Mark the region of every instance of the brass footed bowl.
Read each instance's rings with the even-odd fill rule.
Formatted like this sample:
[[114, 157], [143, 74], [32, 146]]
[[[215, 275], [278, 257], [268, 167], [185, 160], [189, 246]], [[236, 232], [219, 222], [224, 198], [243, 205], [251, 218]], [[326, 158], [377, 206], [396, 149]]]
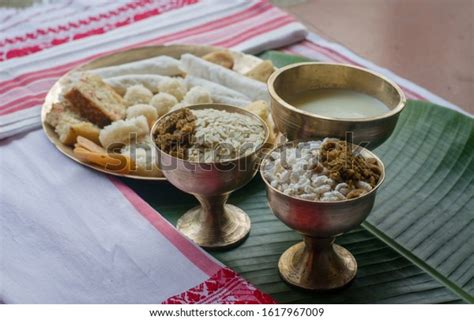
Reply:
[[[405, 95], [398, 85], [379, 74], [362, 68], [341, 64], [309, 62], [292, 64], [278, 70], [272, 74], [268, 81], [268, 87], [271, 98], [271, 113], [277, 129], [287, 137], [289, 141], [298, 139], [331, 137], [345, 139], [348, 133], [352, 135], [352, 143], [357, 144], [362, 144], [371, 150], [383, 143], [391, 134], [397, 122], [399, 114], [405, 106], [406, 102]], [[330, 88], [349, 89], [367, 94], [380, 100], [391, 110], [380, 116], [354, 119], [332, 118], [318, 115], [301, 110], [286, 102], [291, 97], [305, 91], [320, 88]]]
[[[265, 183], [269, 205], [275, 216], [288, 226], [303, 235], [304, 241], [292, 246], [281, 255], [278, 265], [280, 274], [285, 281], [292, 285], [309, 290], [330, 290], [342, 287], [349, 283], [355, 276], [357, 272], [357, 263], [352, 254], [346, 249], [334, 243], [335, 237], [355, 228], [361, 224], [369, 214], [374, 204], [376, 193], [384, 180], [385, 170], [382, 161], [370, 151], [361, 147], [358, 151], [362, 156], [376, 159], [381, 170], [381, 175], [377, 184], [371, 191], [357, 198], [339, 201], [316, 201], [306, 200], [287, 195], [271, 186], [265, 178], [263, 172], [264, 168], [261, 169], [262, 178]], [[295, 145], [296, 141], [277, 146], [272, 152], [277, 152], [283, 148]]]
[[[249, 233], [251, 225], [250, 219], [244, 211], [237, 207], [226, 203], [231, 192], [244, 186], [253, 178], [258, 170], [258, 166], [261, 160], [261, 152], [269, 138], [269, 131], [264, 121], [254, 114], [250, 112], [237, 107], [219, 104], [201, 104], [187, 107], [192, 110], [207, 109], [214, 109], [243, 114], [257, 120], [265, 130], [265, 141], [251, 153], [241, 157], [221, 162], [205, 163], [193, 162], [175, 157], [163, 151], [157, 145], [158, 153], [157, 161], [165, 176], [171, 184], [183, 191], [194, 195], [201, 205], [186, 212], [177, 222], [177, 229], [200, 246], [209, 249], [221, 249], [235, 246], [241, 243]], [[178, 110], [165, 115], [156, 121], [151, 131], [152, 137], [159, 123]]]

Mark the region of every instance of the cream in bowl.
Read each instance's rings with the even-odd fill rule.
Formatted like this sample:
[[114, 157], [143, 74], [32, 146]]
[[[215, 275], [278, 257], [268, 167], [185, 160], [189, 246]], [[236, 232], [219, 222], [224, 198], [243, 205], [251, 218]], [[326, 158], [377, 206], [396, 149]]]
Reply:
[[349, 133], [352, 137], [354, 145], [364, 143], [368, 149], [373, 149], [382, 143], [390, 136], [405, 105], [406, 99], [401, 89], [393, 82], [383, 76], [362, 68], [348, 65], [329, 63], [307, 62], [289, 65], [278, 70], [271, 75], [268, 81], [268, 88], [271, 98], [271, 114], [277, 129], [291, 141], [301, 139], [322, 139], [326, 137], [345, 139]]
[[376, 98], [363, 93], [348, 89], [321, 88], [321, 89], [308, 90], [304, 92], [295, 95], [288, 98], [288, 103], [301, 110], [318, 115], [333, 118], [349, 118], [354, 119], [380, 116], [386, 113], [390, 110], [385, 104]]

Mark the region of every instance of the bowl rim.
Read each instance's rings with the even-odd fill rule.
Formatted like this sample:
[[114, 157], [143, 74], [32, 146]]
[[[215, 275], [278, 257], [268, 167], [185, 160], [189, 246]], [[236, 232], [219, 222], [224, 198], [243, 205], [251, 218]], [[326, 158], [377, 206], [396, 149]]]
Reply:
[[[210, 166], [220, 164], [225, 164], [230, 162], [234, 162], [244, 158], [249, 157], [261, 151], [268, 143], [270, 135], [270, 131], [265, 121], [255, 114], [245, 109], [240, 107], [227, 104], [217, 103], [201, 103], [197, 104], [194, 104], [181, 108], [171, 111], [158, 118], [154, 123], [150, 131], [150, 136], [156, 149], [160, 152], [163, 153], [169, 157], [177, 160], [178, 161], [185, 162], [196, 165], [208, 165]], [[174, 156], [162, 150], [155, 142], [154, 133], [159, 122], [170, 115], [179, 111], [186, 108], [192, 110], [213, 109], [230, 112], [224, 109], [230, 108], [229, 109], [237, 110], [239, 111], [234, 113], [242, 113], [255, 119], [262, 125], [265, 132], [265, 137], [262, 143], [255, 148], [250, 154], [244, 155], [235, 158], [227, 159], [220, 161], [206, 162], [192, 161]], [[221, 110], [220, 107], [225, 107]]]
[[[365, 68], [348, 64], [324, 62], [302, 62], [288, 65], [279, 69], [272, 74], [267, 81], [267, 85], [270, 96], [283, 106], [288, 109], [294, 112], [317, 119], [321, 119], [331, 121], [341, 121], [354, 123], [361, 122], [367, 122], [389, 118], [401, 112], [404, 108], [407, 102], [406, 96], [401, 88], [393, 81], [381, 74]], [[307, 65], [315, 65], [340, 66], [358, 70], [368, 73], [383, 80], [391, 85], [396, 91], [400, 97], [400, 100], [396, 107], [390, 110], [390, 111], [378, 116], [361, 118], [343, 118], [329, 117], [308, 112], [297, 108], [291, 105], [278, 94], [274, 88], [274, 84], [277, 78], [286, 71], [295, 68]]]
[[264, 175], [264, 163], [270, 156], [274, 151], [282, 147], [303, 142], [318, 141], [313, 139], [297, 139], [280, 144], [271, 149], [268, 153], [266, 153], [262, 160], [262, 164], [260, 167], [260, 175], [266, 186], [268, 188], [284, 197], [294, 200], [301, 201], [306, 203], [317, 204], [329, 204], [327, 205], [336, 204], [341, 204], [350, 202], [359, 201], [363, 199], [376, 192], [385, 180], [385, 167], [383, 163], [379, 157], [369, 150], [361, 146], [351, 144], [355, 147], [360, 147], [363, 151], [368, 153], [371, 157], [375, 158], [381, 167], [382, 171], [382, 174], [377, 183], [370, 191], [358, 197], [350, 199], [331, 201], [310, 200], [288, 195], [277, 189], [272, 186], [267, 180]]

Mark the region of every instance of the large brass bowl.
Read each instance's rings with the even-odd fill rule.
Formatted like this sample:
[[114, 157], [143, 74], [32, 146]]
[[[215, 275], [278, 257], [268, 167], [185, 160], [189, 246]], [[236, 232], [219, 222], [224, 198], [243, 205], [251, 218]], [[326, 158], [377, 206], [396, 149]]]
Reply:
[[[158, 163], [168, 181], [180, 190], [194, 195], [201, 205], [186, 212], [177, 222], [177, 229], [200, 246], [210, 249], [219, 249], [236, 246], [244, 240], [249, 233], [251, 224], [250, 219], [244, 211], [237, 207], [226, 203], [228, 198], [231, 193], [247, 184], [256, 174], [261, 158], [263, 149], [269, 137], [269, 131], [264, 121], [256, 115], [239, 107], [219, 104], [202, 104], [186, 107], [193, 110], [206, 109], [214, 109], [243, 114], [252, 118], [261, 123], [265, 131], [265, 140], [260, 146], [254, 146], [255, 150], [249, 154], [222, 162], [203, 163], [193, 162], [175, 157], [165, 152], [158, 147]], [[158, 125], [168, 117], [180, 110], [176, 110], [165, 115], [157, 120], [151, 131], [152, 137]]]
[[[283, 253], [278, 264], [280, 273], [283, 279], [292, 285], [311, 290], [329, 290], [339, 288], [347, 284], [355, 277], [357, 270], [356, 260], [348, 250], [334, 243], [335, 237], [359, 226], [366, 218], [372, 209], [377, 191], [383, 182], [385, 174], [383, 163], [375, 154], [361, 147], [358, 151], [364, 157], [376, 159], [381, 170], [381, 175], [377, 184], [371, 191], [357, 198], [339, 201], [316, 201], [306, 200], [287, 195], [271, 186], [263, 174], [264, 166], [261, 170], [262, 178], [265, 183], [269, 205], [275, 216], [288, 226], [303, 235], [304, 241], [293, 246]], [[293, 146], [299, 142], [295, 141], [278, 146], [270, 152], [279, 152], [285, 148]]]
[[[272, 99], [271, 108], [271, 113], [277, 129], [290, 140], [310, 138], [320, 138], [331, 137], [345, 139], [349, 133], [352, 137], [352, 142], [356, 144], [362, 144], [369, 149], [374, 149], [385, 141], [391, 134], [397, 122], [399, 114], [403, 109], [406, 103], [405, 95], [398, 85], [381, 75], [365, 69], [353, 66], [341, 64], [312, 62], [307, 62], [289, 65], [274, 72], [268, 81], [268, 88]], [[332, 118], [313, 114], [296, 108], [287, 102], [288, 98], [302, 92], [320, 88], [332, 88], [349, 89], [367, 94], [380, 100], [391, 110], [381, 116], [356, 119]]]

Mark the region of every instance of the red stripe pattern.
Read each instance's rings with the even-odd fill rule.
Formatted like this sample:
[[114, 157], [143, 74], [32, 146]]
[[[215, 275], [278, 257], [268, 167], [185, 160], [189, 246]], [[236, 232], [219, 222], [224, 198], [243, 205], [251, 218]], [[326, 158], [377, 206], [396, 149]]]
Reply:
[[[159, 14], [168, 11], [198, 2], [198, 0], [171, 0], [167, 1], [145, 0], [137, 0], [117, 7], [112, 10], [77, 20], [54, 26], [45, 28], [40, 28], [22, 35], [0, 39], [0, 61], [21, 57], [72, 41], [104, 33]], [[89, 7], [85, 7], [86, 12]], [[2, 33], [6, 30], [0, 30]]]
[[[120, 48], [119, 50], [113, 50], [94, 55], [69, 63], [52, 68], [23, 74], [13, 79], [0, 83], [0, 116], [23, 110], [41, 105], [47, 93], [47, 89], [33, 90], [30, 86], [37, 80], [47, 81], [50, 86], [62, 75], [71, 69], [86, 62], [104, 55], [110, 54], [117, 51], [148, 45], [155, 45], [173, 42], [178, 42], [185, 38], [185, 43], [195, 43], [214, 45], [218, 44], [224, 47], [228, 47], [242, 42], [254, 36], [259, 35], [290, 23], [295, 20], [282, 11], [273, 7], [267, 1], [261, 1], [245, 10], [220, 19], [215, 20], [196, 27], [191, 28], [142, 42]], [[230, 28], [233, 32], [224, 32], [225, 37], [208, 37], [217, 30], [225, 29]], [[236, 33], [235, 24], [240, 23], [247, 26], [251, 20], [256, 24], [250, 28], [248, 26]], [[21, 92], [11, 94], [11, 99], [5, 100], [2, 94], [13, 91], [22, 88]], [[272, 19], [263, 21], [259, 20], [264, 16], [272, 17]], [[206, 35], [207, 42], [203, 43], [202, 37]], [[235, 38], [239, 39], [236, 43]]]
[[174, 296], [167, 299], [163, 304], [251, 304], [272, 304], [276, 303], [270, 296], [260, 291], [229, 268], [223, 268], [206, 281], [195, 287], [187, 291]]

